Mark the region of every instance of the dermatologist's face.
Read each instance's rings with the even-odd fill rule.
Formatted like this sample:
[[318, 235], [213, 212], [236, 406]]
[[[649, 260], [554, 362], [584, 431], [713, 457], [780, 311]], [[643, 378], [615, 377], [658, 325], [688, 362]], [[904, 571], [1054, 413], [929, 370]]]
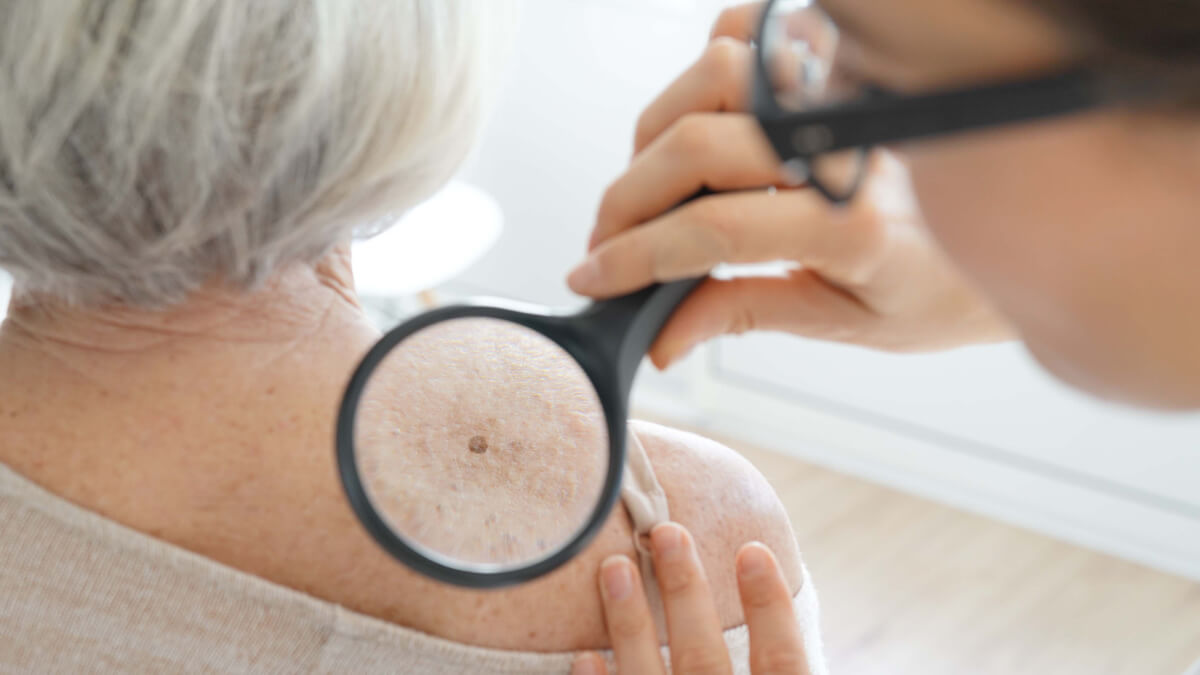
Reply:
[[[1049, 369], [1067, 381], [1105, 397], [1164, 407], [1200, 407], [1200, 199], [1200, 116], [1174, 118], [1143, 112], [1111, 110], [913, 143], [893, 148], [907, 162], [929, 229], [961, 267], [1016, 325], [1031, 351]], [[1066, 33], [1031, 8], [1026, 0], [821, 0], [820, 4], [838, 25], [841, 37], [835, 65], [844, 75], [902, 92], [919, 92], [1028, 74], [1073, 61]]]

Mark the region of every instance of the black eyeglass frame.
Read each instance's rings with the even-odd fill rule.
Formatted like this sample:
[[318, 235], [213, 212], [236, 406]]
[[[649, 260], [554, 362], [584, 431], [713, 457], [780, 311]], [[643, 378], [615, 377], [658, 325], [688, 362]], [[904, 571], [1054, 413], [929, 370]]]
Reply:
[[[818, 157], [834, 152], [856, 149], [864, 156], [876, 146], [1065, 115], [1144, 96], [1148, 88], [1121, 86], [1090, 68], [1076, 67], [1022, 79], [956, 88], [926, 94], [906, 95], [871, 87], [858, 99], [802, 111], [789, 111], [780, 105], [773, 93], [761, 38], [756, 51], [751, 106], [769, 142], [785, 164], [798, 164], [806, 181], [835, 205], [850, 201], [858, 191], [868, 166], [861, 160], [856, 178], [845, 192], [839, 193], [813, 175], [813, 163]], [[763, 36], [771, 10], [779, 0], [770, 0], [764, 8], [756, 35]]]

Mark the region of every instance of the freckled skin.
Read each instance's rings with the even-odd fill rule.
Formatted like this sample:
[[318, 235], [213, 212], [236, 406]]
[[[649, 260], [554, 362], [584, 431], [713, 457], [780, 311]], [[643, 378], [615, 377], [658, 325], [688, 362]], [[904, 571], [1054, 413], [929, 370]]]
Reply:
[[[452, 588], [426, 579], [395, 562], [370, 539], [347, 506], [331, 456], [334, 415], [348, 373], [377, 337], [353, 309], [324, 312], [322, 325], [281, 356], [252, 341], [179, 343], [151, 352], [82, 358], [91, 370], [86, 378], [57, 358], [38, 359], [27, 350], [0, 351], [0, 410], [20, 415], [0, 418], [0, 460], [59, 495], [119, 522], [238, 569], [358, 611], [454, 641], [503, 649], [559, 651], [606, 646], [607, 642], [596, 586], [598, 564], [610, 554], [635, 555], [629, 520], [623, 508], [616, 508], [596, 540], [577, 558], [554, 573], [523, 586], [490, 592]], [[511, 396], [477, 397], [480, 381], [509, 383], [517, 394], [521, 380], [490, 379], [493, 375], [543, 365], [548, 356], [501, 350], [493, 371], [475, 371], [469, 379], [434, 365], [461, 357], [463, 344], [479, 338], [461, 330], [425, 352], [395, 385], [419, 381], [418, 391], [377, 408], [378, 419], [411, 430], [410, 416], [429, 429], [451, 429], [453, 453], [435, 455], [431, 444], [420, 446], [435, 466], [459, 468], [460, 474], [414, 485], [418, 517], [469, 530], [497, 530], [494, 545], [547, 547], [557, 543], [540, 528], [521, 530], [516, 515], [528, 516], [530, 503], [558, 508], [592, 480], [577, 460], [592, 455], [596, 424], [562, 372], [542, 372], [537, 395], [514, 411]], [[694, 533], [726, 626], [741, 623], [733, 575], [733, 556], [739, 545], [756, 538], [773, 547], [797, 584], [798, 553], [783, 509], [763, 478], [733, 452], [711, 441], [659, 426], [633, 423], [670, 499], [672, 515]], [[483, 505], [469, 509], [464, 497], [492, 484]], [[381, 456], [363, 465], [364, 473], [383, 474], [388, 466]], [[488, 452], [475, 455], [467, 447], [474, 435], [487, 438]], [[473, 479], [457, 462], [483, 462], [486, 469]], [[463, 512], [481, 514], [475, 524], [461, 522]], [[70, 425], [62, 424], [61, 410], [74, 410]], [[557, 415], [561, 423], [552, 434], [546, 421]], [[443, 391], [435, 406], [424, 393]], [[299, 305], [324, 309], [320, 301]]]
[[[369, 494], [394, 530], [414, 543], [465, 562], [518, 564], [537, 559], [569, 541], [590, 516], [600, 497], [607, 468], [609, 449], [602, 408], [586, 376], [569, 355], [543, 337], [517, 325], [489, 319], [462, 319], [431, 327], [407, 339], [382, 361], [365, 389], [356, 426], [357, 451]], [[510, 451], [514, 446], [527, 449], [519, 459]]]

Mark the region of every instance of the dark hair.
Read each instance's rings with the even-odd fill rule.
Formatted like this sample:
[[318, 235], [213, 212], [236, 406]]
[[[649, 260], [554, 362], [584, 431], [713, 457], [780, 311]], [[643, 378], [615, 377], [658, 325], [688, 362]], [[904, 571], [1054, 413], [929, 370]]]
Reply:
[[1024, 0], [1047, 12], [1079, 39], [1088, 57], [1104, 65], [1138, 75], [1165, 79], [1171, 84], [1172, 98], [1200, 105], [1200, 4], [1193, 0]]

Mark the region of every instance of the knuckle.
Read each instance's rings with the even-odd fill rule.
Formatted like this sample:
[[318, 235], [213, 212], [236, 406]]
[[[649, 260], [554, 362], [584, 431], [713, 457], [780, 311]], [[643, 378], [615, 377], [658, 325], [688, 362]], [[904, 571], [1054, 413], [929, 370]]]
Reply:
[[878, 205], [868, 200], [861, 200], [852, 207], [851, 216], [851, 224], [854, 231], [865, 239], [873, 239], [880, 238], [884, 232], [886, 219]]
[[739, 85], [742, 80], [746, 78], [748, 47], [734, 39], [729, 37], [718, 37], [711, 41], [706, 48], [701, 60], [705, 76], [717, 87], [725, 89]]
[[733, 8], [728, 7], [721, 10], [716, 19], [713, 25], [713, 32], [715, 33], [724, 27], [732, 26], [736, 24], [738, 19], [737, 14]]
[[888, 223], [877, 207], [869, 203], [863, 203], [855, 208], [851, 215], [850, 221], [845, 229], [844, 248], [842, 258], [845, 262], [844, 276], [847, 282], [858, 285], [868, 284], [874, 279], [889, 250]]
[[738, 308], [733, 313], [731, 320], [731, 324], [728, 333], [734, 335], [743, 335], [757, 330], [757, 324], [756, 317], [752, 310], [745, 308]]
[[614, 223], [619, 219], [622, 189], [620, 179], [610, 184], [605, 190], [602, 196], [597, 212], [597, 224], [606, 225]]
[[730, 213], [721, 204], [719, 199], [696, 204], [694, 217], [704, 237], [703, 241], [710, 258], [717, 262], [746, 262], [743, 250], [744, 249], [742, 220], [738, 218], [736, 213]]
[[726, 333], [734, 335], [742, 335], [757, 330], [758, 326], [757, 316], [752, 306], [753, 298], [742, 297], [734, 304], [730, 314]]
[[653, 246], [649, 248], [648, 267], [647, 274], [657, 281], [665, 281], [677, 273], [683, 262], [682, 249], [668, 245], [666, 246]]
[[704, 157], [711, 153], [716, 142], [714, 130], [708, 119], [698, 114], [689, 114], [678, 121], [672, 128], [670, 140], [670, 145], [675, 153], [688, 157]]
[[764, 583], [750, 583], [740, 589], [744, 603], [748, 608], [758, 610], [771, 610], [778, 606], [785, 609], [790, 610], [790, 606], [783, 607], [774, 588]]
[[636, 121], [634, 138], [635, 148], [645, 148], [654, 138], [655, 130], [649, 109], [641, 113]]
[[659, 279], [705, 274], [718, 264], [731, 259], [737, 244], [732, 227], [720, 214], [720, 210], [702, 200], [681, 208], [672, 218], [673, 235], [668, 245], [654, 246], [652, 252], [652, 265], [655, 276]]
[[804, 657], [798, 650], [788, 647], [775, 647], [751, 655], [751, 665], [753, 672], [757, 675], [792, 675], [796, 673], [805, 672], [806, 662]]
[[687, 564], [678, 563], [663, 565], [655, 572], [663, 594], [667, 596], [677, 596], [685, 594], [696, 586], [698, 581], [698, 573], [693, 567]]
[[619, 641], [628, 640], [642, 635], [648, 627], [648, 620], [645, 614], [632, 611], [612, 613], [609, 618], [609, 630], [613, 639]]
[[705, 646], [687, 646], [673, 649], [672, 660], [675, 672], [684, 673], [688, 675], [717, 675], [728, 671], [725, 657], [716, 650]]

